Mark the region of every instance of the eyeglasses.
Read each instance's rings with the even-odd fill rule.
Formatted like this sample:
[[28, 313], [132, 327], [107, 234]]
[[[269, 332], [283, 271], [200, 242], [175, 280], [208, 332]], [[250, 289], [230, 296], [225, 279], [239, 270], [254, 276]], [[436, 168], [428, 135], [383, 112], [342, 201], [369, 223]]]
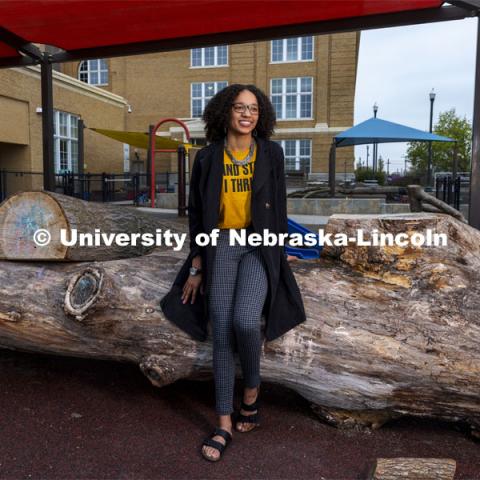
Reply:
[[252, 115], [258, 115], [259, 113], [259, 108], [257, 104], [248, 105], [241, 103], [233, 103], [232, 105], [235, 112], [238, 113], [245, 113], [247, 108]]

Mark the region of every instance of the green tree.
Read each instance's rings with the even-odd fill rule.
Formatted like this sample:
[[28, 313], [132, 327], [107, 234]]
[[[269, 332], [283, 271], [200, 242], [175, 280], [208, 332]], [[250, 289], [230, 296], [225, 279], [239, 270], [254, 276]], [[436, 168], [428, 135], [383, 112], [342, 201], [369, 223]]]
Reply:
[[[472, 126], [465, 116], [463, 119], [456, 115], [454, 107], [450, 110], [440, 113], [438, 122], [433, 129], [433, 133], [451, 138], [457, 140], [458, 148], [458, 171], [470, 171], [472, 134]], [[452, 161], [453, 157], [452, 152], [454, 144], [449, 142], [432, 142], [432, 164], [433, 174], [437, 171], [452, 171], [453, 166]], [[409, 142], [407, 149], [407, 156], [411, 164], [412, 170], [418, 174], [425, 174], [427, 170], [428, 160], [428, 142]]]
[[373, 172], [372, 168], [360, 167], [355, 170], [355, 178], [357, 182], [362, 182], [365, 180], [377, 180], [379, 185], [385, 185], [385, 173], [382, 171]]
[[385, 168], [384, 161], [381, 155], [380, 155], [378, 159], [378, 171], [380, 172], [384, 172], [384, 166]]

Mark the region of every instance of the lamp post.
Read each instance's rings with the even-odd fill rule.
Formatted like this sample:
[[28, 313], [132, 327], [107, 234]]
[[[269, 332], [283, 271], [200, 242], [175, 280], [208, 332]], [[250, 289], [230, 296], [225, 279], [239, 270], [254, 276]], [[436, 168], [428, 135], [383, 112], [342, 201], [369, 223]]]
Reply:
[[[432, 144], [431, 140], [428, 144], [428, 153], [427, 176], [427, 186], [430, 187], [432, 186]], [[429, 95], [430, 101], [430, 119], [429, 132], [432, 133], [433, 121], [433, 106], [436, 95], [433, 88]]]
[[[377, 147], [378, 147], [376, 143], [374, 143], [373, 148], [372, 168], [372, 172], [376, 172], [377, 168]], [[378, 107], [377, 103], [375, 102], [373, 106], [374, 119], [375, 118], [377, 117]]]

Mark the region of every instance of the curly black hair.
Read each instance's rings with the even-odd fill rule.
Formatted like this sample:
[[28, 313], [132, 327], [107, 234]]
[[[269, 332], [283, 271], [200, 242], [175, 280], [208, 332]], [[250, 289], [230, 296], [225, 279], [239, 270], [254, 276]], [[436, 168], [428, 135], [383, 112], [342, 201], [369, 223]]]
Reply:
[[248, 90], [256, 96], [259, 107], [259, 116], [256, 127], [257, 136], [268, 140], [273, 134], [276, 121], [275, 111], [271, 102], [267, 95], [256, 86], [251, 84], [233, 84], [226, 87], [213, 96], [205, 108], [203, 113], [202, 118], [205, 123], [206, 139], [210, 142], [222, 141], [226, 135], [225, 129], [229, 124], [231, 112], [231, 106], [238, 94], [244, 90]]

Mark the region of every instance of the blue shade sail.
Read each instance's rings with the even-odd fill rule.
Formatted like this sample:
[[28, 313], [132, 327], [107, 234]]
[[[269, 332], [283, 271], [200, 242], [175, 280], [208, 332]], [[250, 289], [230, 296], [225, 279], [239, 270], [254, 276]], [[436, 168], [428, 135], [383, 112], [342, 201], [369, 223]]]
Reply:
[[450, 138], [427, 132], [377, 118], [371, 118], [335, 136], [335, 143], [337, 147], [377, 143], [405, 142], [418, 141], [430, 141], [455, 142], [455, 140]]

